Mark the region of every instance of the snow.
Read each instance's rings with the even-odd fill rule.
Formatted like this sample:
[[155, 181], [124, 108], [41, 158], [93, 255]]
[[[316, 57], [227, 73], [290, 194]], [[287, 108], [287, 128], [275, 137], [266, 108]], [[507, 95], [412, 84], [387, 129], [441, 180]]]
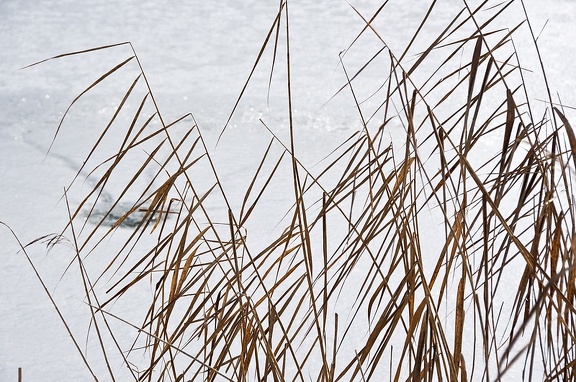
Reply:
[[[171, 121], [191, 111], [212, 145], [230, 113], [255, 60], [277, 10], [277, 1], [182, 1], [170, 2], [146, 1], [62, 1], [40, 0], [32, 2], [9, 0], [0, 3], [0, 117], [0, 220], [10, 226], [24, 245], [44, 235], [60, 232], [67, 217], [62, 191], [71, 181], [103, 122], [113, 113], [120, 99], [109, 96], [125, 85], [113, 82], [95, 91], [74, 107], [50, 153], [46, 155], [61, 117], [72, 100], [103, 71], [131, 53], [128, 46], [52, 61], [23, 70], [18, 68], [58, 54], [125, 41], [132, 41], [166, 121]], [[322, 108], [344, 80], [338, 57], [360, 30], [362, 22], [345, 1], [291, 2], [293, 81], [296, 120], [300, 130], [299, 149], [307, 162], [313, 164], [360, 125], [348, 95], [339, 96]], [[15, 381], [18, 367], [23, 367], [25, 381], [90, 380], [90, 376], [16, 240], [5, 227], [0, 227], [0, 259], [0, 381]], [[551, 88], [558, 92], [564, 104], [576, 106], [576, 55], [575, 34], [576, 2], [564, 0], [525, 1], [539, 43]], [[266, 147], [267, 140], [255, 132], [262, 127], [256, 121], [261, 116], [282, 125], [278, 112], [284, 108], [281, 98], [273, 98], [268, 109], [266, 99], [270, 61], [266, 59], [259, 70], [215, 154], [223, 162]], [[63, 271], [71, 260], [70, 254], [63, 251], [46, 252], [41, 245], [30, 247], [29, 255], [67, 316], [79, 316], [72, 321], [76, 333], [85, 332], [87, 323], [79, 312], [85, 308], [77, 277]], [[402, 27], [421, 17], [416, 6], [397, 1], [396, 35], [390, 37], [389, 46], [400, 45], [411, 32]], [[231, 190], [245, 187], [247, 178], [234, 176], [252, 170], [258, 154], [220, 169], [224, 185]], [[374, 51], [354, 51], [345, 56], [346, 64], [352, 67], [362, 64]], [[369, 15], [375, 8], [370, 1], [351, 1], [359, 10]], [[522, 58], [526, 68], [534, 68], [538, 64], [533, 51]], [[534, 99], [546, 99], [542, 88], [534, 88]], [[272, 92], [281, 92], [283, 81], [272, 82]], [[440, 5], [449, 8], [461, 2], [447, 1]], [[277, 67], [279, 77], [286, 70], [282, 67]], [[362, 43], [370, 50], [370, 40]], [[528, 38], [518, 44], [528, 45]], [[567, 116], [576, 117], [571, 109]]]

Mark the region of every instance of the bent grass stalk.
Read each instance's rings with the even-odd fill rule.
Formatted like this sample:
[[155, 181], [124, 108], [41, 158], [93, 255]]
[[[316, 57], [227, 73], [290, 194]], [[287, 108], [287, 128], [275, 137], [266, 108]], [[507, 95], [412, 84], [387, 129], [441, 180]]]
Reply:
[[[575, 223], [572, 175], [576, 166], [576, 137], [561, 108], [554, 107], [537, 120], [533, 113], [512, 39], [524, 22], [501, 28], [513, 1], [493, 6], [484, 1], [474, 9], [464, 2], [461, 10], [413, 61], [409, 60], [437, 5], [434, 1], [403, 52], [391, 51], [376, 21], [386, 9], [387, 1], [369, 18], [353, 7], [363, 27], [357, 38], [370, 33], [380, 40], [383, 47], [358, 70], [350, 72], [345, 60], [358, 38], [339, 57], [347, 81], [337, 93], [349, 92], [363, 125], [324, 159], [318, 172], [304, 166], [296, 151], [290, 75], [290, 35], [288, 1], [283, 0], [228, 121], [228, 125], [268, 47], [274, 48], [269, 83], [282, 59], [287, 67], [286, 84], [290, 138], [286, 143], [262, 120], [263, 132], [270, 140], [237, 208], [233, 207], [200, 129], [190, 114], [166, 124], [134, 47], [127, 42], [51, 57], [57, 59], [125, 46], [130, 53], [74, 99], [56, 130], [54, 142], [70, 109], [80, 97], [136, 62], [137, 75], [72, 183], [78, 182], [85, 165], [103, 175], [77, 207], [70, 207], [70, 221], [62, 234], [72, 238], [95, 330], [106, 363], [118, 353], [136, 381], [229, 380], [320, 381], [377, 380], [500, 380], [516, 363], [523, 362], [524, 378], [576, 379], [576, 339], [574, 242]], [[255, 212], [274, 191], [274, 181], [287, 166], [291, 169], [292, 207], [285, 214], [287, 225], [261, 248], [255, 250], [248, 239]], [[78, 219], [86, 209], [91, 213], [106, 186], [129, 157], [134, 171], [105, 215], [132, 195], [139, 195], [129, 209], [114, 221]], [[89, 278], [83, 260], [98, 251], [137, 211], [140, 216], [112, 258], [95, 279]], [[112, 126], [128, 99], [140, 105], [108, 160], [94, 164], [90, 159], [107, 149], [101, 142], [112, 133]], [[145, 315], [135, 324], [111, 311], [113, 304], [131, 298], [141, 285], [149, 285], [152, 292]], [[368, 95], [357, 85], [367, 68], [384, 59], [389, 69], [377, 92]], [[138, 333], [132, 345], [112, 353], [105, 339], [116, 340], [113, 322], [125, 322]], [[404, 126], [403, 141], [386, 143], [393, 120]], [[97, 295], [95, 286], [107, 281], [107, 294]], [[374, 107], [365, 102], [368, 98], [382, 100]], [[136, 163], [133, 152], [148, 153]], [[155, 173], [142, 187], [145, 172]], [[213, 206], [221, 206], [227, 213], [215, 213]], [[501, 297], [514, 289], [512, 300]], [[114, 369], [108, 366], [109, 377], [115, 380]], [[147, 118], [142, 110], [150, 108], [153, 112]], [[140, 243], [153, 243], [143, 251]], [[217, 140], [226, 135], [226, 125]]]

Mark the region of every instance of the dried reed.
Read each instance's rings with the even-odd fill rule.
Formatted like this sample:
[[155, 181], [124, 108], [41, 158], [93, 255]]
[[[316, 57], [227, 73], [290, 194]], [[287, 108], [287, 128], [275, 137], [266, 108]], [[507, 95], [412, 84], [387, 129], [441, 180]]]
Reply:
[[[135, 62], [139, 69], [110, 123], [103, 130], [81, 170], [102, 175], [79, 205], [70, 208], [70, 222], [62, 234], [71, 237], [103, 358], [122, 357], [134, 380], [324, 381], [373, 380], [500, 380], [514, 363], [523, 362], [524, 379], [576, 380], [575, 249], [575, 222], [572, 174], [576, 166], [576, 137], [561, 108], [549, 108], [541, 118], [534, 116], [512, 39], [523, 24], [499, 27], [513, 1], [491, 5], [486, 1], [473, 8], [464, 2], [461, 10], [412, 62], [408, 58], [427, 27], [435, 1], [403, 52], [391, 51], [375, 20], [387, 10], [388, 0], [368, 18], [354, 8], [364, 26], [358, 37], [371, 33], [381, 40], [382, 48], [365, 66], [350, 74], [341, 54], [342, 69], [348, 79], [339, 92], [348, 92], [362, 122], [362, 130], [354, 133], [325, 160], [323, 170], [314, 172], [299, 161], [292, 107], [290, 48], [289, 1], [283, 0], [233, 111], [233, 115], [268, 47], [273, 46], [273, 68], [285, 63], [289, 138], [285, 142], [262, 120], [262, 131], [270, 139], [238, 208], [232, 206], [200, 129], [189, 114], [171, 123], [164, 120], [137, 54], [129, 42], [55, 56], [51, 59], [125, 46], [130, 54], [91, 84], [73, 102]], [[279, 192], [271, 186], [282, 170], [290, 168], [292, 206], [286, 213], [286, 227], [257, 250], [249, 242], [251, 223], [269, 193]], [[83, 262], [129, 221], [132, 226], [117, 251], [96, 279], [90, 278]], [[91, 220], [78, 219], [86, 209], [95, 217], [93, 208], [119, 167], [129, 160], [134, 170], [105, 214]], [[151, 285], [152, 295], [141, 322], [130, 321], [112, 312], [112, 304], [132, 297], [140, 285]], [[388, 73], [369, 107], [357, 82], [375, 59], [387, 61]], [[108, 342], [118, 335], [112, 328], [119, 321], [139, 334], [131, 347], [112, 350]], [[123, 131], [110, 129], [128, 99], [140, 105]], [[106, 161], [92, 163], [96, 153], [110, 149], [99, 143], [111, 135], [122, 137]], [[403, 142], [390, 142], [387, 137], [394, 121], [404, 127]], [[130, 196], [135, 200], [121, 215], [111, 213]], [[107, 295], [98, 295], [96, 285], [108, 282]], [[115, 379], [115, 371], [109, 366], [109, 376], [97, 377]]]

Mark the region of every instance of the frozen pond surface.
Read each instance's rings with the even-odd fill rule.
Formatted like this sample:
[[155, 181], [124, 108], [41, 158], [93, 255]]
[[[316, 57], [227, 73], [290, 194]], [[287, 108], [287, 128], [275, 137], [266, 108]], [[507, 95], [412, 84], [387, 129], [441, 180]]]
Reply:
[[[116, 83], [108, 84], [75, 106], [49, 157], [45, 157], [62, 114], [73, 99], [104, 70], [116, 64], [128, 51], [126, 46], [50, 62], [20, 71], [20, 67], [57, 54], [125, 41], [132, 41], [166, 121], [171, 121], [190, 111], [212, 147], [234, 105], [274, 18], [278, 5], [276, 1], [173, 2], [137, 1], [112, 2], [44, 1], [27, 2], [9, 0], [0, 4], [0, 220], [9, 225], [24, 243], [59, 230], [67, 218], [61, 191], [70, 181], [95, 137], [95, 131], [114, 111], [120, 99], [111, 99]], [[350, 44], [364, 24], [345, 1], [296, 1], [290, 4], [295, 119], [301, 156], [312, 165], [361, 125], [348, 93], [342, 94], [323, 106], [345, 81], [337, 55]], [[0, 229], [2, 266], [0, 278], [0, 381], [15, 381], [18, 366], [24, 369], [25, 381], [90, 380], [87, 373], [26, 260], [8, 231]], [[275, 126], [280, 135], [285, 127], [284, 105], [282, 81], [272, 82], [270, 106], [266, 100], [270, 63], [268, 59], [258, 70], [225, 135], [214, 156], [220, 160], [224, 186], [241, 188], [246, 182], [243, 169], [252, 169], [254, 158], [244, 154], [267, 144], [267, 139], [256, 133], [261, 127], [257, 121], [261, 117]], [[551, 88], [558, 92], [565, 105], [576, 106], [576, 44], [576, 2], [561, 0], [540, 1], [530, 0], [526, 4], [534, 29], [542, 32], [539, 41]], [[83, 309], [81, 291], [65, 289], [75, 281], [49, 271], [66, 267], [66, 258], [34, 250], [31, 254], [51, 289], [57, 287], [65, 313]], [[397, 2], [393, 35], [387, 36], [389, 46], [401, 46], [413, 31], [403, 28], [422, 18], [421, 1]], [[374, 54], [374, 41], [361, 41], [358, 48], [346, 56], [346, 64], [358, 68]], [[368, 1], [352, 1], [353, 5], [369, 16], [376, 6]], [[528, 48], [523, 60], [527, 68], [539, 65]], [[543, 89], [535, 88], [533, 99], [545, 99]], [[441, 2], [447, 10], [461, 3], [454, 0]], [[86, 322], [78, 322], [76, 329], [85, 327]], [[277, 70], [281, 74], [286, 70], [280, 66]], [[570, 109], [567, 117], [576, 116]]]

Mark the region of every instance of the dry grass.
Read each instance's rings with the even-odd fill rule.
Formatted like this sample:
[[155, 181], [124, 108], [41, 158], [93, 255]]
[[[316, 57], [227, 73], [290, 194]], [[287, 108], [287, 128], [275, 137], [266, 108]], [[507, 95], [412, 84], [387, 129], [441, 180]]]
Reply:
[[[413, 60], [409, 59], [429, 20], [425, 18], [404, 52], [392, 52], [374, 22], [386, 9], [387, 1], [372, 15], [357, 14], [365, 26], [358, 35], [375, 34], [383, 43], [375, 58], [388, 64], [388, 74], [370, 103], [363, 103], [368, 96], [356, 84], [370, 64], [350, 73], [341, 54], [342, 69], [349, 80], [339, 92], [348, 92], [364, 125], [322, 162], [324, 167], [314, 172], [302, 165], [297, 152], [291, 100], [289, 2], [283, 0], [254, 65], [253, 73], [265, 53], [273, 51], [274, 67], [286, 65], [287, 112], [290, 134], [285, 142], [262, 122], [262, 132], [271, 138], [237, 209], [231, 205], [201, 131], [190, 114], [170, 123], [163, 119], [138, 57], [128, 42], [130, 55], [92, 84], [73, 102], [111, 76], [120, 75], [128, 63], [137, 63], [139, 71], [118, 108], [120, 114], [126, 99], [141, 106], [132, 114], [132, 123], [118, 130], [112, 118], [72, 183], [82, 182], [82, 173], [97, 174], [99, 180], [80, 204], [70, 208], [70, 222], [62, 234], [71, 240], [83, 280], [94, 329], [106, 361], [122, 356], [135, 381], [230, 381], [499, 380], [513, 364], [522, 364], [525, 379], [576, 380], [576, 338], [574, 245], [573, 171], [576, 166], [576, 137], [561, 108], [551, 107], [541, 117], [533, 114], [512, 39], [521, 25], [501, 26], [511, 2], [470, 7], [464, 1], [461, 12]], [[247, 238], [256, 235], [249, 227], [280, 173], [290, 168], [292, 206], [286, 213], [286, 226], [258, 250]], [[114, 303], [131, 299], [143, 284], [152, 291], [145, 314], [136, 323], [112, 312]], [[83, 262], [107, 242], [120, 238], [121, 244], [107, 265], [91, 278]], [[138, 336], [129, 348], [114, 347], [114, 323], [126, 323]], [[111, 183], [120, 191], [105, 214], [97, 215], [93, 208]], [[404, 142], [389, 142], [391, 121], [404, 126]], [[132, 179], [116, 179], [117, 169], [129, 162], [133, 172]], [[114, 152], [101, 143], [115, 135]], [[107, 294], [98, 295], [96, 285], [107, 284]], [[116, 370], [109, 366], [109, 375], [94, 378], [115, 379]], [[100, 47], [67, 55], [77, 55], [110, 48]], [[93, 219], [79, 219], [87, 209]], [[130, 234], [114, 236], [119, 229]], [[112, 212], [124, 205], [123, 213]]]

